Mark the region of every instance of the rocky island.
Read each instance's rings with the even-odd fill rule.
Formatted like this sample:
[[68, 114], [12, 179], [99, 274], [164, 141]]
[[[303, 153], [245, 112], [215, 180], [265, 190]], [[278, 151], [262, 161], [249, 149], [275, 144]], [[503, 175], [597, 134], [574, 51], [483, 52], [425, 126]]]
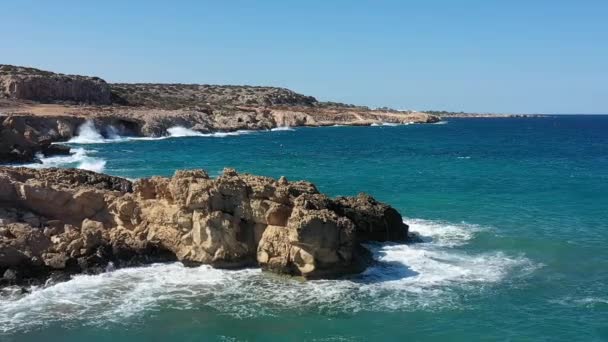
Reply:
[[167, 129], [178, 126], [203, 133], [245, 130], [266, 130], [278, 127], [312, 126], [428, 123], [439, 122], [441, 117], [421, 112], [387, 110], [372, 110], [366, 107], [329, 102], [320, 102], [313, 97], [300, 94], [284, 88], [249, 86], [230, 86], [195, 84], [111, 84], [97, 77], [59, 74], [32, 68], [0, 64], [0, 163], [20, 163], [33, 161], [38, 153], [45, 155], [68, 153], [70, 149], [52, 143], [68, 140], [77, 134], [78, 128], [88, 120], [93, 122], [104, 137], [118, 134], [122, 136], [167, 136]]
[[307, 279], [328, 278], [362, 271], [371, 261], [371, 254], [360, 244], [372, 241], [387, 241], [404, 242], [408, 240], [408, 228], [396, 210], [367, 196], [329, 198], [319, 192], [313, 184], [304, 181], [290, 182], [283, 177], [277, 180], [271, 178], [238, 173], [228, 168], [216, 179], [211, 179], [204, 170], [177, 171], [172, 178], [159, 177], [145, 178], [132, 182], [125, 179], [77, 169], [39, 169], [0, 167], [0, 286], [19, 284], [40, 284], [49, 279], [56, 281], [76, 273], [99, 273], [109, 268], [178, 260], [187, 265], [207, 264], [222, 268], [236, 268], [258, 266], [266, 270], [282, 274], [301, 276]]

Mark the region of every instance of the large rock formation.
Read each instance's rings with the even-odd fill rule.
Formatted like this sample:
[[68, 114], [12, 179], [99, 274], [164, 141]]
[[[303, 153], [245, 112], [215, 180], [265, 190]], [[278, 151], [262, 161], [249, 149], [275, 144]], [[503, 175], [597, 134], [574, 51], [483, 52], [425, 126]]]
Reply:
[[0, 92], [6, 97], [14, 99], [29, 100], [44, 102], [57, 102], [66, 101], [82, 103], [99, 104], [111, 104], [112, 98], [110, 87], [104, 80], [96, 77], [90, 77], [75, 75], [69, 75], [59, 74], [32, 68], [21, 67], [9, 65], [0, 65]]
[[0, 276], [6, 272], [5, 283], [23, 279], [44, 277], [55, 271], [70, 272], [99, 272], [111, 261], [118, 267], [135, 263], [178, 259], [189, 265], [207, 264], [224, 268], [258, 266], [274, 272], [311, 278], [330, 277], [361, 271], [370, 260], [369, 254], [360, 244], [367, 241], [406, 241], [407, 227], [396, 210], [365, 195], [332, 199], [318, 192], [313, 184], [237, 173], [230, 168], [213, 180], [203, 170], [179, 171], [171, 178], [154, 177], [131, 182], [127, 180], [86, 171], [70, 169], [52, 169], [0, 168]]
[[[33, 160], [37, 154], [49, 155], [54, 154], [69, 154], [69, 148], [62, 146], [50, 144], [54, 141], [59, 139], [62, 133], [56, 128], [62, 124], [57, 119], [45, 118], [41, 118], [35, 119], [31, 117], [8, 116], [6, 117], [0, 117], [0, 162], [11, 163], [28, 162]], [[33, 126], [29, 121], [34, 121]]]

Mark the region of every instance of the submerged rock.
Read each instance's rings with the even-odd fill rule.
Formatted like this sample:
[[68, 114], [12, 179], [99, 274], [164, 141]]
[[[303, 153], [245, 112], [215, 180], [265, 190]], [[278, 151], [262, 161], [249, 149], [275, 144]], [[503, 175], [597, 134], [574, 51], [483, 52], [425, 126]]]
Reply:
[[313, 184], [237, 173], [234, 169], [225, 169], [222, 175], [213, 180], [202, 170], [177, 171], [172, 178], [156, 177], [141, 179], [133, 183], [124, 179], [76, 169], [52, 169], [0, 168], [0, 217], [0, 240], [0, 273], [13, 280], [11, 270], [18, 270], [20, 279], [47, 277], [58, 272], [76, 273], [83, 272], [90, 273], [103, 272], [111, 261], [114, 268], [159, 261], [179, 260], [188, 265], [208, 264], [216, 267], [231, 268], [258, 266], [268, 271], [311, 278], [334, 277], [363, 270], [372, 257], [360, 244], [369, 241], [403, 241], [407, 239], [407, 227], [396, 210], [365, 195], [332, 199], [320, 193]]

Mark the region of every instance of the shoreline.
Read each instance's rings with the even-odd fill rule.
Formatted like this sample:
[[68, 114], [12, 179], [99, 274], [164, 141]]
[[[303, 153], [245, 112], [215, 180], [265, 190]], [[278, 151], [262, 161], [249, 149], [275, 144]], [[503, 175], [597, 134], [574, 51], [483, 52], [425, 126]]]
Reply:
[[441, 118], [429, 114], [416, 112], [399, 114], [375, 111], [344, 110], [335, 108], [326, 109], [299, 107], [265, 108], [242, 107], [222, 108], [210, 111], [182, 109], [170, 110], [117, 106], [86, 106], [43, 104], [26, 104], [27, 105], [0, 108], [4, 114], [0, 119], [3, 130], [0, 142], [0, 163], [26, 163], [35, 161], [36, 155], [40, 153], [46, 157], [56, 155], [64, 155], [70, 152], [56, 143], [65, 142], [79, 135], [81, 128], [88, 122], [92, 122], [101, 137], [108, 138], [120, 136], [124, 137], [155, 138], [171, 135], [170, 129], [179, 127], [189, 130], [191, 135], [217, 134], [247, 131], [281, 130], [287, 127], [364, 126], [390, 124], [431, 123], [439, 122]]

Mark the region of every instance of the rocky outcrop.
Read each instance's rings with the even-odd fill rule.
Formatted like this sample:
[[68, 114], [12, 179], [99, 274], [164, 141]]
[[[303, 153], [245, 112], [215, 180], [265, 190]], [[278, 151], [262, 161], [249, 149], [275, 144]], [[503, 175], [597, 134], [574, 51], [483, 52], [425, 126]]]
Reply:
[[0, 117], [0, 162], [9, 163], [14, 163], [29, 162], [35, 159], [37, 154], [47, 155], [60, 154], [69, 154], [69, 148], [63, 146], [50, 144], [54, 141], [59, 140], [61, 136], [61, 132], [52, 128], [61, 125], [57, 119], [46, 119], [42, 118], [34, 120], [36, 124], [32, 126], [28, 122], [27, 118], [21, 117], [9, 116], [7, 117]]
[[43, 102], [62, 102], [67, 101], [71, 102], [95, 104], [111, 104], [112, 98], [110, 87], [104, 80], [96, 77], [90, 77], [75, 75], [64, 75], [36, 69], [9, 65], [0, 65], [0, 93], [9, 98], [24, 100], [31, 100]]
[[179, 171], [171, 178], [155, 177], [139, 180], [135, 182], [82, 170], [66, 169], [52, 169], [0, 168], [0, 273], [21, 279], [46, 277], [54, 272], [99, 272], [111, 261], [116, 266], [155, 261], [179, 260], [189, 265], [207, 264], [224, 268], [256, 266], [278, 273], [313, 278], [333, 277], [363, 270], [370, 260], [369, 253], [360, 244], [369, 241], [406, 241], [408, 227], [402, 221], [398, 212], [366, 195], [333, 199], [319, 193], [313, 184], [244, 174], [228, 169], [214, 180], [201, 170]]
[[[56, 144], [52, 142], [66, 141], [78, 134], [78, 130], [88, 120], [84, 117], [68, 115], [48, 116], [15, 115], [0, 117], [0, 163], [21, 163], [35, 161], [38, 155], [47, 156], [61, 154], [69, 154], [70, 148], [66, 146]], [[114, 135], [140, 135], [140, 124], [136, 121], [124, 120], [119, 116], [101, 116], [92, 120], [94, 126], [99, 128], [100, 134], [108, 137]]]

